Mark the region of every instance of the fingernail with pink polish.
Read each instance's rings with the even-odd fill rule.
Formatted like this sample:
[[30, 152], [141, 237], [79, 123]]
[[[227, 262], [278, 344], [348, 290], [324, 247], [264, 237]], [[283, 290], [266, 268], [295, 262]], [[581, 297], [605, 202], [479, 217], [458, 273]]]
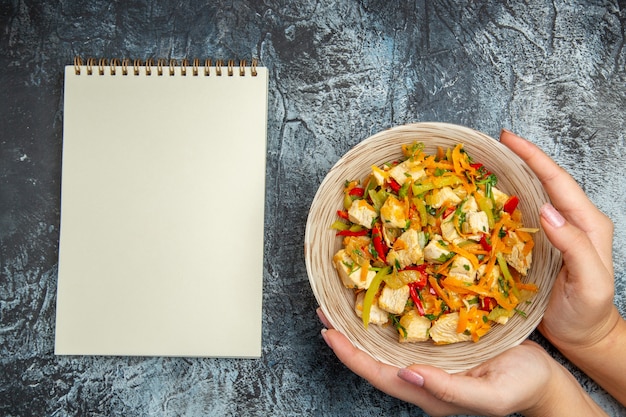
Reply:
[[501, 134], [504, 133], [509, 134], [515, 136], [516, 136], [512, 131], [506, 128], [501, 128]]
[[565, 223], [565, 219], [551, 204], [547, 203], [541, 207], [540, 211], [540, 215], [551, 225], [556, 228], [562, 227]]
[[325, 328], [321, 330], [321, 334], [324, 340], [328, 346], [332, 349], [332, 344], [331, 344], [327, 334], [327, 329]]
[[402, 368], [397, 372], [398, 377], [407, 382], [413, 385], [420, 387], [424, 386], [424, 380], [423, 376], [418, 373], [407, 368]]
[[322, 308], [317, 308], [316, 311], [317, 315], [319, 319], [325, 327], [329, 328], [332, 327], [326, 318], [321, 309]]
[[512, 131], [505, 128], [502, 128], [500, 133], [500, 137], [502, 137], [504, 135], [510, 136], [515, 138], [518, 139], [524, 139], [512, 132]]

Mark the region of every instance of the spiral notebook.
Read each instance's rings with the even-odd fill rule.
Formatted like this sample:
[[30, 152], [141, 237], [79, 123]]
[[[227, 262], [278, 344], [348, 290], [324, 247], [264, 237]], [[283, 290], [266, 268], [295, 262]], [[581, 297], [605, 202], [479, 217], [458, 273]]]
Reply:
[[196, 61], [82, 61], [78, 59], [65, 69], [61, 208], [55, 348], [56, 355], [94, 355], [236, 357], [252, 358], [261, 356], [264, 207], [268, 70], [253, 63]]

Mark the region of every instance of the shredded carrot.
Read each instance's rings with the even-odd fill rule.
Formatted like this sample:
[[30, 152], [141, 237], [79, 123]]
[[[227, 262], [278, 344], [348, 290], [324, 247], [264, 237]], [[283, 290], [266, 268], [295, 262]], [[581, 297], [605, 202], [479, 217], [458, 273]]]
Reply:
[[516, 305], [512, 303], [509, 299], [499, 292], [494, 292], [493, 297], [499, 305], [508, 311], [512, 310]]
[[525, 231], [517, 229], [515, 232], [518, 236], [520, 240], [524, 242], [528, 242], [533, 240], [531, 234]]
[[454, 170], [456, 174], [461, 175], [463, 174], [463, 169], [461, 165], [461, 161], [460, 161], [462, 157], [460, 151], [462, 147], [461, 143], [457, 144], [452, 152], [452, 155]]
[[448, 268], [454, 260], [455, 257], [452, 257], [438, 267], [435, 271], [436, 273], [440, 274], [444, 273], [444, 271], [448, 269]]
[[493, 292], [488, 288], [482, 285], [470, 284], [464, 282], [452, 277], [447, 277], [442, 281], [442, 285], [446, 288], [458, 293], [463, 294], [470, 294], [481, 295], [481, 296], [494, 298]]
[[489, 255], [489, 252], [484, 249], [480, 244], [474, 243], [472, 244], [465, 245], [461, 248], [472, 254], [477, 255]]
[[[409, 199], [409, 195], [405, 196], [403, 200], [403, 204], [405, 208], [405, 218], [410, 218], [409, 214], [411, 205]], [[411, 187], [409, 187], [409, 190], [411, 190]]]
[[363, 263], [361, 265], [360, 279], [363, 283], [364, 282], [368, 279], [367, 278], [369, 271], [370, 264], [369, 259], [365, 259]]
[[[474, 331], [472, 331], [472, 339], [475, 343], [476, 342], [489, 331], [491, 327], [489, 323], [483, 323], [480, 323]], [[481, 316], [481, 320], [482, 322], [482, 318]]]
[[517, 288], [521, 290], [526, 290], [535, 292], [538, 291], [538, 288], [536, 284], [530, 283], [522, 283], [520, 282], [516, 284]]
[[401, 250], [406, 249], [407, 246], [405, 241], [400, 239], [398, 239], [394, 242], [393, 247], [393, 249], [396, 250]]
[[457, 303], [452, 300], [445, 291], [445, 290], [441, 288], [434, 277], [430, 276], [428, 280], [432, 288], [434, 289], [437, 294], [450, 308], [455, 309]]
[[427, 293], [422, 295], [426, 314], [431, 314], [436, 316], [441, 313], [441, 304], [437, 296]]
[[424, 165], [426, 169], [436, 169], [436, 168], [452, 170], [454, 169], [454, 167], [452, 163], [446, 160], [441, 158], [437, 161], [436, 162], [435, 157], [431, 156], [426, 158], [423, 161], [423, 165]]
[[510, 247], [509, 248], [515, 245], [517, 241], [515, 238], [508, 234], [502, 238], [502, 241], [506, 247]]
[[464, 310], [464, 308], [459, 311], [459, 324], [457, 327], [457, 333], [469, 331], [473, 341], [475, 342], [477, 341], [488, 332], [491, 326], [488, 321], [483, 318], [488, 314], [486, 311], [480, 310], [476, 308], [470, 308], [465, 315], [465, 323], [464, 329], [460, 331], [461, 325], [461, 310]]
[[469, 260], [475, 270], [479, 267], [479, 262], [476, 256], [468, 251], [457, 246], [453, 243], [452, 242], [451, 247], [452, 251], [464, 257]]
[[500, 251], [500, 253], [507, 254], [511, 254], [513, 249], [513, 247], [511, 246], [504, 246]]
[[534, 242], [535, 241], [531, 240], [527, 242], [526, 242], [522, 251], [522, 255], [527, 256], [532, 250], [534, 246]]
[[458, 320], [456, 332], [458, 333], [462, 333], [466, 330], [468, 323], [468, 313], [467, 308], [463, 307], [459, 309], [459, 320]]

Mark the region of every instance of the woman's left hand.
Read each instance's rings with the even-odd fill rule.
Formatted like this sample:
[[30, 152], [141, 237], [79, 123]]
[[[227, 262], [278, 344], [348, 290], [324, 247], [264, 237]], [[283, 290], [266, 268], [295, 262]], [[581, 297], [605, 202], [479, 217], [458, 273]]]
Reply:
[[318, 315], [327, 328], [322, 333], [326, 342], [340, 360], [352, 371], [365, 379], [378, 389], [396, 398], [415, 404], [431, 416], [444, 416], [460, 414], [472, 414], [501, 416], [516, 412], [522, 412], [529, 416], [550, 415], [605, 415], [582, 390], [574, 378], [556, 362], [536, 343], [527, 341], [468, 371], [452, 374], [428, 365], [413, 365], [403, 369], [379, 362], [366, 353], [358, 349], [342, 334], [332, 328], [319, 308]]

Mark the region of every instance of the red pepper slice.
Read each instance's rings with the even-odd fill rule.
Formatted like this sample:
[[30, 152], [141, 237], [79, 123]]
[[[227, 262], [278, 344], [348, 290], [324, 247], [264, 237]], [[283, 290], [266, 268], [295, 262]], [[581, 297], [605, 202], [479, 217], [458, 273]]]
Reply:
[[442, 219], [445, 219], [456, 210], [456, 207], [454, 206], [448, 206], [444, 211], [442, 217]]
[[482, 246], [485, 251], [490, 252], [492, 251], [492, 246], [487, 239], [487, 235], [486, 234], [482, 234], [480, 241], [481, 246]]
[[355, 187], [351, 189], [348, 194], [351, 196], [354, 196], [363, 197], [364, 193], [364, 189], [360, 187]]
[[488, 177], [487, 176], [491, 175], [491, 172], [487, 170], [485, 166], [481, 163], [473, 163], [469, 165], [484, 177]]
[[480, 302], [481, 310], [487, 311], [491, 311], [497, 305], [497, 301], [493, 298], [489, 297], [485, 297], [480, 299]]
[[426, 267], [426, 264], [423, 264], [419, 265], [410, 265], [402, 269], [403, 270], [415, 270], [419, 272], [420, 272], [420, 279], [417, 281], [413, 282], [409, 284], [414, 286], [418, 289], [422, 289], [426, 286], [428, 279], [428, 275], [425, 271]]
[[505, 202], [503, 206], [503, 210], [508, 213], [511, 214], [515, 211], [519, 202], [519, 198], [517, 196], [513, 195]]
[[337, 213], [338, 217], [343, 218], [341, 219], [349, 220], [349, 215], [347, 211], [345, 210], [338, 210]]
[[410, 296], [420, 316], [424, 316], [425, 314], [425, 310], [418, 293], [418, 287], [417, 282], [414, 282], [409, 284]]
[[388, 184], [392, 189], [395, 192], [399, 192], [400, 188], [401, 190], [401, 185], [394, 179], [392, 178], [388, 178]]
[[372, 239], [374, 248], [378, 254], [378, 256], [382, 261], [386, 263], [386, 257], [388, 250], [388, 248], [382, 238], [382, 234], [380, 228], [376, 225], [372, 230]]
[[358, 231], [352, 231], [348, 229], [349, 230], [344, 230], [340, 231], [335, 235], [340, 236], [364, 236], [368, 234], [369, 230], [366, 229]]

